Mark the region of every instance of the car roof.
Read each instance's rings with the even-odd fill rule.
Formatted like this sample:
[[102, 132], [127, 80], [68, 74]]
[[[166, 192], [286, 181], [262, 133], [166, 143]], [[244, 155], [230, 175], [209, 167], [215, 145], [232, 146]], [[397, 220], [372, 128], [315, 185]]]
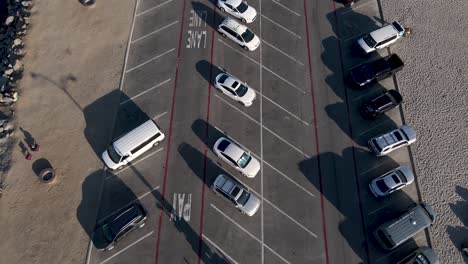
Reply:
[[[238, 84], [239, 86], [240, 81], [236, 79], [229, 75], [226, 75], [229, 77], [222, 83], [225, 85], [232, 88], [237, 88]], [[232, 85], [236, 82], [237, 82], [236, 86], [234, 86]]]
[[377, 42], [380, 42], [387, 39], [388, 38], [395, 35], [398, 35], [399, 33], [394, 27], [391, 23], [390, 25], [385, 26], [370, 33], [371, 37]]
[[233, 6], [233, 7], [237, 7], [242, 1], [243, 0], [225, 0], [225, 2]]
[[238, 190], [243, 190], [242, 186], [241, 186], [231, 178], [223, 174], [220, 174], [216, 179], [214, 185], [221, 190], [226, 193], [233, 197], [232, 193], [231, 195], [232, 190], [236, 187], [240, 189]]
[[123, 155], [127, 154], [137, 146], [138, 146], [146, 141], [150, 138], [161, 132], [159, 128], [153, 120], [149, 120], [139, 126], [115, 141], [113, 144], [116, 149]]
[[247, 28], [247, 27], [241, 24], [235, 20], [231, 18], [228, 17], [223, 21], [221, 25], [224, 25], [235, 31], [239, 34], [241, 34], [245, 32]]
[[236, 161], [241, 158], [241, 157], [244, 153], [244, 150], [243, 150], [238, 146], [234, 143], [232, 141], [231, 143], [226, 149], [224, 152], [225, 154], [229, 156]]

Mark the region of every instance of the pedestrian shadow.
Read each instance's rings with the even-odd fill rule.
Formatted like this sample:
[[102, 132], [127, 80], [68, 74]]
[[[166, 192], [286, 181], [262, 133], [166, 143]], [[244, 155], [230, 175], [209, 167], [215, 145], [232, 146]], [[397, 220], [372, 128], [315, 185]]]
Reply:
[[[418, 247], [412, 238], [405, 242], [390, 254], [382, 249], [373, 236], [372, 232], [380, 225], [387, 221], [398, 217], [406, 211], [415, 202], [403, 191], [399, 191], [381, 199], [376, 199], [370, 192], [368, 186], [371, 180], [399, 166], [394, 160], [388, 157], [378, 158], [382, 165], [370, 171], [360, 175], [356, 175], [352, 159], [368, 153], [354, 153], [352, 148], [345, 148], [341, 154], [326, 152], [300, 162], [298, 166], [303, 175], [307, 178], [331, 205], [341, 214], [343, 219], [339, 224], [339, 231], [357, 257], [364, 263], [372, 263], [377, 259], [383, 257], [390, 263], [394, 263]], [[357, 152], [362, 152], [358, 148], [353, 150]]]
[[25, 143], [29, 146], [33, 146], [36, 142], [34, 138], [32, 136], [30, 132], [26, 130], [21, 127], [19, 127], [19, 128], [23, 134]]
[[84, 132], [86, 138], [89, 144], [92, 148], [97, 156], [100, 157], [102, 153], [108, 146], [112, 139], [116, 139], [142, 124], [151, 118], [138, 107], [126, 94], [119, 90], [113, 90], [113, 91], [99, 98], [84, 108], [83, 112], [86, 124]]
[[[461, 199], [454, 203], [449, 203], [449, 206], [453, 212], [459, 219], [464, 226], [447, 226], [446, 230], [452, 242], [457, 249], [461, 251], [462, 247], [462, 243], [468, 245], [468, 189], [464, 187], [460, 186], [456, 186], [455, 191]], [[468, 256], [462, 253], [461, 253], [463, 257], [465, 262], [468, 263]]]
[[195, 67], [197, 71], [211, 86], [215, 86], [215, 79], [218, 74], [226, 72], [226, 70], [217, 66], [216, 66], [205, 60], [201, 60], [197, 62]]

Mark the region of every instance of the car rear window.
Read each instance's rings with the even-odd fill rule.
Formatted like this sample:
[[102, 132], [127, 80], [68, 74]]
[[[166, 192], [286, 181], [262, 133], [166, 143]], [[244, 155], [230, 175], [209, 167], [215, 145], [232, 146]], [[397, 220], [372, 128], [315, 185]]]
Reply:
[[391, 176], [395, 183], [398, 184], [400, 183], [400, 179], [395, 175], [393, 175]]
[[218, 150], [222, 151], [223, 152], [225, 151], [228, 146], [229, 146], [230, 142], [226, 140], [223, 140], [223, 142], [222, 140], [218, 146]]
[[236, 197], [240, 190], [240, 188], [236, 186], [237, 187], [234, 187], [231, 193], [232, 196], [235, 197]]
[[382, 179], [377, 181], [376, 182], [377, 187], [382, 191], [380, 192], [383, 192], [384, 193], [388, 191], [389, 189]]
[[402, 141], [403, 139], [403, 138], [399, 132], [397, 131], [398, 132], [394, 132], [393, 134], [398, 141]]
[[221, 83], [224, 83], [225, 81], [228, 77], [226, 74], [223, 74], [219, 79], [218, 81]]

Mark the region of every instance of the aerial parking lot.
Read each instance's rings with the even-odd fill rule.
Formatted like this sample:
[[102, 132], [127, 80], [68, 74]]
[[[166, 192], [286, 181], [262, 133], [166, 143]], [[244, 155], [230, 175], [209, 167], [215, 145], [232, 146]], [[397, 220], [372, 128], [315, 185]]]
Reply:
[[[67, 203], [56, 190], [74, 176], [77, 196], [68, 188], [70, 206], [76, 223], [65, 222], [64, 235], [74, 242], [72, 251], [80, 257], [61, 256], [61, 260], [84, 258], [86, 263], [310, 263], [398, 263], [417, 250], [427, 257], [436, 242], [431, 232], [440, 222], [440, 208], [427, 194], [426, 175], [420, 175], [418, 156], [412, 153], [427, 136], [419, 121], [407, 117], [407, 111], [416, 102], [398, 78], [414, 65], [405, 52], [406, 45], [414, 40], [411, 21], [400, 17], [384, 18], [381, 1], [359, 0], [348, 6], [345, 1], [269, 0], [134, 0], [118, 13], [115, 9], [115, 25], [105, 32], [100, 27], [112, 21], [114, 15], [95, 16], [114, 0], [101, 1], [80, 11], [86, 22], [97, 27], [92, 33], [108, 38], [103, 42], [97, 42], [97, 53], [82, 52], [80, 65], [88, 65], [92, 56], [96, 61], [96, 68], [87, 66], [89, 79], [71, 71], [56, 81], [46, 70], [25, 74], [26, 83], [53, 86], [52, 99], [64, 102], [47, 115], [54, 123], [54, 131], [65, 130], [53, 147], [68, 149], [49, 156], [58, 172], [58, 181], [49, 187], [51, 207], [66, 209]], [[64, 160], [74, 153], [81, 159], [80, 163], [65, 166], [53, 160], [57, 154]], [[34, 159], [45, 156], [53, 141], [40, 140], [41, 152], [33, 152]], [[66, 48], [63, 56], [79, 56], [71, 43]], [[69, 103], [74, 110], [72, 119], [65, 107]], [[93, 72], [104, 75], [106, 82], [94, 77]], [[71, 139], [83, 135], [79, 145]], [[69, 132], [56, 124], [70, 125]], [[60, 113], [64, 115], [56, 120], [49, 117]], [[36, 173], [39, 161], [31, 166]], [[69, 120], [78, 120], [75, 128]], [[44, 253], [37, 261], [48, 258]], [[52, 221], [49, 228], [60, 224]], [[72, 229], [81, 236], [72, 236]]]

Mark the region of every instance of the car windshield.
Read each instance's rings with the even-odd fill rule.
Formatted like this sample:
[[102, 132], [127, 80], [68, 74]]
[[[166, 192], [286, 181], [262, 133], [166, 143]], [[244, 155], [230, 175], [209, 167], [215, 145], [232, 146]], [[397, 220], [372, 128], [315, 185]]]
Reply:
[[112, 144], [107, 150], [110, 158], [114, 163], [119, 163], [122, 157], [117, 153]]
[[255, 36], [253, 32], [252, 33], [249, 29], [245, 29], [247, 30], [241, 35], [245, 42], [247, 42], [247, 43], [251, 41], [254, 37]]
[[387, 106], [387, 105], [392, 103], [391, 99], [390, 98], [387, 94], [385, 94], [372, 101], [372, 108], [377, 109], [383, 108], [383, 107]]
[[373, 69], [373, 68], [368, 65], [366, 65], [362, 67], [362, 72], [366, 79], [369, 79], [367, 80], [374, 78], [375, 73]]
[[375, 40], [369, 35], [365, 35], [367, 36], [363, 37], [364, 42], [370, 47], [372, 48], [377, 44]]
[[244, 13], [248, 8], [248, 5], [243, 2], [241, 2], [236, 8], [240, 13]]
[[389, 189], [387, 185], [384, 183], [383, 179], [379, 179], [381, 180], [377, 180], [376, 183], [377, 187], [381, 190], [382, 193], [386, 193]]
[[244, 152], [244, 153], [241, 157], [237, 162], [238, 164], [241, 168], [245, 168], [248, 164], [252, 158], [251, 157], [251, 156]]
[[240, 196], [237, 200], [238, 203], [242, 205], [245, 205], [247, 202], [250, 196], [250, 193], [246, 192], [247, 191], [242, 191], [241, 195]]
[[378, 144], [376, 139], [374, 139], [372, 140], [374, 145], [376, 149], [380, 152], [382, 151], [382, 149], [379, 144]]
[[237, 95], [241, 97], [245, 95], [246, 94], [248, 89], [245, 85], [241, 84], [240, 85], [238, 89], [236, 89], [236, 91]]
[[104, 224], [102, 227], [102, 230], [105, 238], [108, 242], [112, 242], [114, 238], [115, 234], [112, 231], [108, 224]]
[[225, 81], [228, 77], [226, 74], [222, 74], [218, 81], [220, 82], [218, 83], [224, 83]]

